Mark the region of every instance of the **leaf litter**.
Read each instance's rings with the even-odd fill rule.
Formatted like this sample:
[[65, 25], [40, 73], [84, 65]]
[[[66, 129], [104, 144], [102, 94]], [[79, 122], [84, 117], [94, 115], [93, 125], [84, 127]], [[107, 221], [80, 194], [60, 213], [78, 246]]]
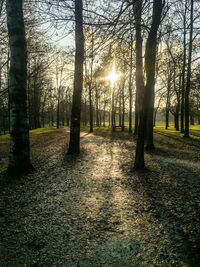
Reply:
[[33, 158], [37, 171], [12, 183], [2, 183], [0, 218], [0, 230], [1, 244], [0, 266], [79, 266], [83, 267], [104, 266], [198, 266], [200, 261], [200, 175], [198, 162], [173, 153], [168, 149], [166, 155], [164, 146], [156, 153], [149, 153], [145, 155], [149, 171], [143, 172], [132, 172], [130, 168], [133, 164], [135, 145], [133, 141], [116, 138], [108, 138], [84, 133], [81, 139], [81, 154], [75, 157], [66, 156], [69, 133], [63, 128], [61, 132], [51, 135], [51, 139], [46, 138], [40, 143], [36, 143], [32, 146]]

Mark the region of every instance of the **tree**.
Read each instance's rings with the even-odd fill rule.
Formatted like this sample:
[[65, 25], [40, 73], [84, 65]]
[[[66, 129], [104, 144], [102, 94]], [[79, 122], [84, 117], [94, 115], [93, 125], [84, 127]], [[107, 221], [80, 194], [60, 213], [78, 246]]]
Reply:
[[79, 154], [80, 152], [80, 127], [81, 105], [81, 98], [83, 83], [83, 72], [84, 50], [84, 45], [83, 22], [83, 14], [82, 16], [83, 7], [82, 0], [75, 0], [75, 40], [76, 44], [75, 61], [74, 85], [73, 97], [72, 106], [71, 120], [70, 135], [70, 140], [69, 145], [68, 154]]
[[191, 4], [190, 19], [190, 31], [189, 48], [188, 62], [187, 75], [187, 79], [185, 91], [185, 132], [184, 137], [189, 137], [189, 101], [190, 87], [191, 69], [192, 51], [193, 33], [193, 12], [194, 0], [191, 0]]
[[[138, 119], [139, 115], [141, 112], [141, 92], [143, 92], [144, 88], [143, 72], [143, 68], [142, 49], [142, 45], [141, 26], [141, 20], [142, 6], [143, 2], [142, 0], [138, 0], [134, 6], [133, 12], [134, 10], [136, 37], [136, 91], [135, 110], [135, 125], [134, 134], [137, 135], [138, 131]], [[140, 100], [140, 104], [139, 102]]]
[[161, 20], [161, 16], [164, 5], [164, 2], [161, 0], [153, 0], [153, 9], [152, 22], [150, 30], [148, 36], [146, 44], [145, 53], [145, 62], [146, 80], [146, 84], [144, 88], [144, 92], [142, 110], [140, 117], [137, 142], [136, 147], [136, 151], [134, 167], [136, 169], [146, 169], [144, 158], [144, 139], [145, 135], [147, 118], [147, 114], [151, 107], [151, 102], [154, 94], [155, 72], [156, 51], [157, 49], [157, 33]]
[[30, 161], [29, 126], [28, 128], [27, 115], [27, 61], [26, 46], [25, 31], [23, 15], [23, 0], [17, 0], [13, 1], [11, 0], [7, 0], [7, 4], [6, 8], [7, 12], [7, 20], [9, 39], [11, 57], [10, 61], [9, 82], [9, 93], [10, 115], [10, 150], [9, 159], [8, 172], [12, 174], [18, 174], [27, 173], [33, 170], [33, 167]]

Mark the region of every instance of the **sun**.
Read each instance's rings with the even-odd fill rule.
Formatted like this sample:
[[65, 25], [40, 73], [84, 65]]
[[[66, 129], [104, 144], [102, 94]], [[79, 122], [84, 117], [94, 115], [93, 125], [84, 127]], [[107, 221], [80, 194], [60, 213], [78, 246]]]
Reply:
[[107, 79], [111, 82], [111, 86], [113, 87], [115, 82], [120, 76], [120, 74], [115, 72], [115, 67], [113, 64], [112, 71], [107, 77]]

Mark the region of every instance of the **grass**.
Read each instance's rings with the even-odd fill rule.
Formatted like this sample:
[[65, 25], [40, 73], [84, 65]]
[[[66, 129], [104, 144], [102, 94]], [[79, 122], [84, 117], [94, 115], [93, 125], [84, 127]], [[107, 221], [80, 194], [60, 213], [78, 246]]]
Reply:
[[[43, 134], [53, 133], [58, 132], [61, 130], [54, 127], [48, 127], [46, 128], [40, 128], [32, 130], [30, 130], [30, 136], [38, 135]], [[10, 138], [10, 134], [5, 134], [7, 135], [1, 135], [0, 138], [0, 143], [1, 141], [2, 140], [8, 139]]]
[[[155, 146], [157, 147], [161, 145], [162, 146], [166, 147], [170, 150], [178, 150], [182, 151], [186, 150], [192, 152], [193, 156], [194, 159], [198, 158], [199, 160], [200, 154], [199, 156], [200, 144], [200, 125], [198, 125], [190, 126], [190, 138], [184, 138], [184, 134], [180, 133], [180, 131], [176, 131], [176, 130], [173, 125], [170, 125], [168, 129], [166, 130], [164, 124], [158, 124], [154, 129], [154, 138]], [[123, 133], [120, 128], [115, 130], [117, 131], [113, 132], [111, 127], [108, 126], [104, 127], [94, 127], [93, 129], [93, 133], [94, 135], [98, 135], [104, 137], [112, 137], [124, 139], [130, 139], [130, 141], [133, 137], [133, 133], [129, 133], [128, 129], [128, 125], [125, 125], [125, 129]], [[89, 126], [81, 126], [81, 130], [84, 131], [89, 131]], [[134, 128], [133, 126], [133, 130], [134, 132]]]
[[155, 127], [154, 131], [154, 135], [155, 141], [159, 144], [168, 146], [170, 148], [184, 150], [192, 151], [194, 152], [194, 156], [199, 158], [200, 140], [200, 125], [191, 126], [190, 129], [190, 136], [189, 138], [185, 138], [183, 133], [179, 133], [181, 132], [175, 130], [173, 126], [171, 126], [167, 129], [167, 131], [163, 125], [159, 125]]
[[[37, 147], [38, 145], [42, 147], [43, 147], [46, 141], [47, 143], [49, 139], [53, 138], [54, 135], [61, 131], [61, 129], [58, 129], [54, 127], [49, 127], [45, 128], [41, 128], [35, 129], [30, 131], [30, 139], [31, 147], [34, 146], [35, 148], [35, 144]], [[9, 148], [10, 136], [11, 135], [8, 134], [0, 136], [0, 174], [4, 172], [6, 169], [8, 160]], [[31, 158], [37, 158], [39, 157], [39, 153], [31, 149]]]
[[5, 134], [7, 135], [2, 135], [0, 136], [0, 140], [8, 139], [10, 136], [10, 134]]

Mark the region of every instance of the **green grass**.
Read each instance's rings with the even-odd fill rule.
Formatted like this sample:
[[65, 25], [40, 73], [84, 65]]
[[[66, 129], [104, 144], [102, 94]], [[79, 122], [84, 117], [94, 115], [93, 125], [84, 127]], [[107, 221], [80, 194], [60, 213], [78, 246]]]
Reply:
[[168, 146], [169, 148], [173, 148], [177, 149], [184, 150], [194, 151], [194, 156], [195, 158], [199, 158], [200, 140], [200, 125], [191, 126], [190, 129], [190, 136], [189, 138], [185, 138], [183, 133], [180, 133], [180, 131], [176, 131], [174, 127], [170, 125], [170, 127], [166, 130], [164, 126], [165, 125], [159, 125], [154, 128], [154, 137], [155, 141], [159, 144]]
[[61, 130], [54, 127], [48, 127], [46, 128], [38, 128], [30, 131], [30, 134], [38, 135], [41, 134], [46, 134], [54, 132], [55, 134], [55, 132], [59, 132]]
[[[166, 130], [164, 125], [159, 125], [155, 127], [154, 128], [154, 132], [157, 133], [162, 133], [160, 132], [164, 133], [169, 136], [183, 137], [184, 134], [180, 133], [180, 131], [176, 131], [176, 130], [171, 124], [167, 130]], [[190, 136], [191, 138], [200, 139], [200, 125], [193, 125], [195, 126], [190, 126]]]
[[0, 140], [8, 139], [10, 136], [10, 134], [5, 134], [7, 135], [2, 135], [0, 136]]
[[[32, 130], [29, 131], [31, 136], [45, 134], [58, 132], [61, 130], [54, 127], [48, 127], [46, 128], [40, 128]], [[0, 141], [3, 140], [8, 139], [10, 138], [10, 134], [5, 134], [7, 135], [1, 135], [0, 137]]]
[[[174, 148], [177, 149], [194, 151], [195, 156], [196, 155], [200, 148], [200, 125], [198, 125], [190, 126], [190, 138], [184, 138], [184, 134], [180, 133], [180, 131], [176, 131], [176, 130], [173, 125], [170, 125], [168, 129], [166, 130], [164, 124], [158, 124], [154, 129], [154, 137], [155, 145], [164, 145], [170, 148]], [[133, 133], [129, 133], [128, 130], [128, 125], [124, 125], [126, 126], [124, 132], [121, 132], [121, 129], [118, 129], [114, 132], [112, 132], [112, 128], [108, 126], [104, 127], [95, 127], [93, 128], [94, 132], [93, 133], [94, 135], [98, 135], [104, 137], [117, 137], [123, 139], [130, 139], [133, 137]], [[81, 131], [89, 131], [89, 126], [81, 126]], [[133, 130], [134, 132], [134, 128], [133, 126]]]

